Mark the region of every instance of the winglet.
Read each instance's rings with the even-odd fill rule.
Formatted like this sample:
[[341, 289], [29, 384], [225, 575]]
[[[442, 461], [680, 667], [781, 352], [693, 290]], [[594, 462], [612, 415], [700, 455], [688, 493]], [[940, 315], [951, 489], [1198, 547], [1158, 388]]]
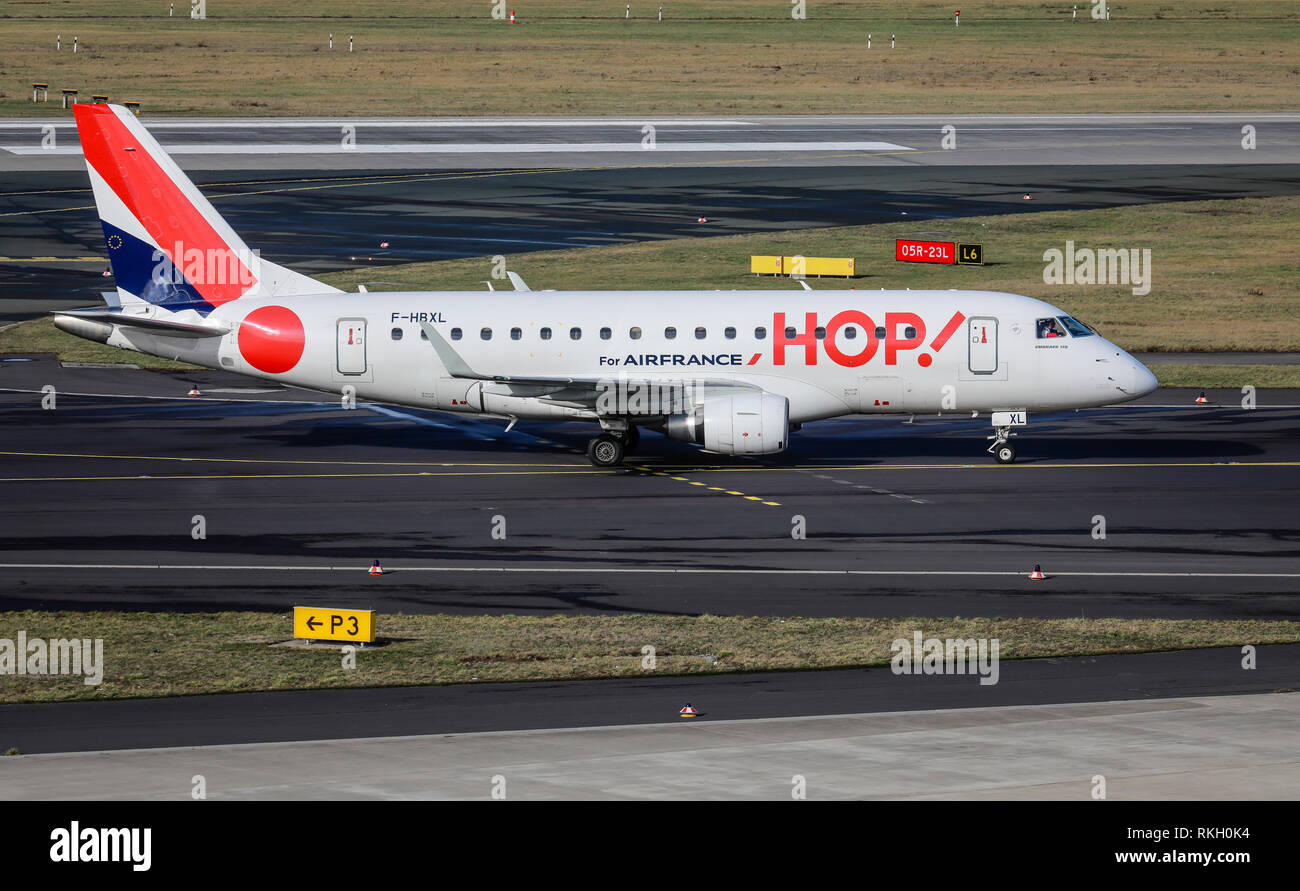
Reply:
[[506, 271], [515, 291], [531, 291], [529, 287], [518, 273], [510, 271]]
[[430, 343], [444, 366], [452, 377], [485, 380], [489, 378], [474, 371], [429, 322], [421, 322], [420, 325]]

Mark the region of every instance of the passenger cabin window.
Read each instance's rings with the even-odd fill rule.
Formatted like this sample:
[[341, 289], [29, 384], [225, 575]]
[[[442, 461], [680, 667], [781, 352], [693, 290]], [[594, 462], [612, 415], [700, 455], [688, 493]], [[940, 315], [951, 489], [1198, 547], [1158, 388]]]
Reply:
[[420, 338], [425, 341], [428, 341], [428, 337], [426, 332], [422, 328], [420, 332]]
[[694, 332], [696, 340], [701, 340], [705, 339], [707, 335], [707, 330], [703, 327], [697, 327]]
[[552, 332], [549, 327], [544, 327], [539, 330], [539, 335], [541, 340], [547, 340], [551, 339]]
[[1045, 339], [1062, 338], [1067, 336], [1061, 324], [1054, 318], [1037, 319], [1037, 339]]
[[817, 327], [815, 330], [815, 336], [817, 340], [824, 340], [826, 336], [826, 327]]
[[1057, 317], [1073, 337], [1083, 337], [1093, 335], [1095, 332], [1079, 321], [1067, 316]]
[[737, 330], [733, 327], [728, 327], [724, 329], [724, 335], [726, 339], [731, 340], [735, 339], [737, 335]]
[[664, 335], [665, 339], [671, 340], [675, 339], [677, 332], [675, 328], [670, 326], [665, 328]]
[[754, 338], [757, 340], [764, 340], [767, 335], [766, 329], [762, 326], [754, 328]]
[[796, 337], [797, 333], [796, 328], [791, 326], [785, 328], [785, 336], [786, 340], [792, 340]]
[[610, 340], [612, 336], [612, 328], [604, 327], [600, 329], [600, 338], [603, 340]]
[[579, 340], [582, 334], [581, 329], [577, 327], [572, 327], [569, 332], [571, 340]]
[[857, 335], [857, 331], [856, 327], [851, 325], [843, 328], [842, 332], [845, 339], [850, 340], [856, 339]]
[[459, 328], [452, 328], [450, 333], [451, 339], [457, 341], [462, 338], [462, 330]]
[[486, 341], [491, 340], [492, 336], [492, 330], [489, 328], [482, 328], [480, 334], [481, 340]]
[[904, 338], [908, 340], [916, 339], [917, 334], [917, 329], [912, 326], [907, 326], [904, 330]]
[[520, 340], [522, 336], [522, 330], [517, 327], [511, 329], [510, 335], [512, 340]]
[[879, 326], [875, 328], [875, 338], [879, 341], [883, 341], [886, 337], [886, 332], [884, 326]]
[[641, 338], [642, 334], [642, 330], [638, 327], [633, 327], [629, 329], [629, 338], [632, 340], [637, 340]]
[[400, 341], [403, 336], [403, 331], [400, 327], [396, 327], [391, 329], [391, 339], [394, 341]]

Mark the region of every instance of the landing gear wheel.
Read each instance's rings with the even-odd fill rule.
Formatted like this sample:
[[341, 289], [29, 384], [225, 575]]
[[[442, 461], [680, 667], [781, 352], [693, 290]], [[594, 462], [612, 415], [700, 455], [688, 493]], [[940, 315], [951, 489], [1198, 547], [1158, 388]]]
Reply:
[[639, 445], [640, 437], [638, 428], [633, 425], [629, 425], [624, 435], [624, 451], [626, 455], [634, 455]]
[[1001, 464], [1010, 464], [1014, 462], [1016, 457], [1016, 452], [1015, 447], [1008, 443], [1004, 443], [995, 448], [994, 455], [997, 462]]
[[621, 463], [624, 457], [625, 449], [623, 441], [611, 434], [602, 433], [589, 442], [586, 454], [593, 465], [599, 467], [612, 467]]

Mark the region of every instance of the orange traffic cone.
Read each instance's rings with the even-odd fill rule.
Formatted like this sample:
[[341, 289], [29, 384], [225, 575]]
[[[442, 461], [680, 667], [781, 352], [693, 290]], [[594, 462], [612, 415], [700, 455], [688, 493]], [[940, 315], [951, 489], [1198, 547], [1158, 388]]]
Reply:
[[1030, 580], [1044, 580], [1047, 578], [1042, 571], [1040, 565], [1036, 564], [1034, 569], [1029, 576]]
[[390, 244], [389, 242], [385, 241], [381, 242], [379, 246], [381, 249], [385, 249], [389, 248]]
[[1208, 400], [1204, 392], [1201, 392], [1199, 396], [1196, 398], [1195, 403], [1199, 405], [1208, 405]]
[[372, 565], [368, 571], [368, 575], [376, 576], [383, 575], [384, 571], [378, 560], [374, 560]]
[[191, 390], [187, 393], [188, 397], [198, 397], [202, 395], [196, 385], [192, 385]]
[[697, 710], [688, 702], [680, 711], [680, 717], [685, 718], [693, 718], [698, 714]]
[[708, 222], [707, 218], [703, 216], [700, 216], [697, 220], [698, 223], [703, 224]]
[[1032, 197], [1028, 194], [1026, 194], [1022, 196], [1022, 200], [1028, 201], [1032, 200]]

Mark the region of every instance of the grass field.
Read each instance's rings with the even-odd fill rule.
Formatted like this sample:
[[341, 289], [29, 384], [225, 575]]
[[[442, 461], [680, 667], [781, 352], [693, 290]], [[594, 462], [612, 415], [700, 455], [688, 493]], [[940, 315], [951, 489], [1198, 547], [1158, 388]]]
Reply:
[[[1300, 622], [1083, 619], [834, 619], [670, 616], [572, 617], [389, 615], [378, 616], [377, 635], [387, 644], [358, 651], [355, 669], [343, 669], [339, 645], [318, 644], [309, 648], [271, 646], [292, 638], [292, 615], [238, 612], [198, 614], [24, 611], [0, 613], [0, 638], [15, 640], [22, 629], [29, 639], [74, 638], [103, 639], [104, 672], [101, 686], [86, 686], [80, 677], [4, 676], [0, 702], [99, 699], [267, 690], [605, 678], [879, 666], [889, 665], [891, 642], [920, 630], [925, 638], [997, 638], [1003, 659], [1138, 652], [1300, 641]], [[644, 646], [655, 649], [654, 669], [643, 667]], [[7, 745], [0, 730], [0, 751]]]
[[[1135, 351], [1300, 351], [1300, 328], [1285, 322], [1300, 296], [1300, 277], [1295, 276], [1293, 252], [1300, 239], [1300, 197], [1158, 204], [1087, 211], [1064, 211], [708, 238], [696, 238], [512, 255], [507, 263], [536, 289], [737, 288], [791, 288], [790, 279], [748, 275], [750, 255], [854, 256], [858, 279], [811, 279], [812, 288], [959, 288], [1001, 290], [1042, 298], [1089, 322], [1123, 348]], [[1068, 240], [1078, 247], [1151, 249], [1151, 293], [1135, 297], [1132, 287], [1116, 285], [1069, 286], [1044, 283], [1044, 251], [1063, 248]], [[371, 290], [482, 290], [491, 272], [491, 258], [469, 259], [366, 268], [321, 277], [348, 291], [365, 282]], [[67, 361], [130, 362], [153, 368], [186, 367], [74, 338], [41, 319], [0, 331], [0, 353], [54, 352]], [[1160, 366], [1162, 385], [1191, 387], [1300, 386], [1300, 366], [1203, 366]], [[988, 266], [966, 267], [899, 263], [893, 260], [893, 238], [914, 235], [984, 243]]]
[[[797, 113], [1288, 111], [1300, 108], [1300, 4], [1283, 0], [1196, 2], [1132, 0], [1112, 7], [1112, 21], [1092, 20], [1092, 3], [995, 1], [967, 7], [959, 28], [953, 25], [951, 1], [837, 2], [807, 0], [802, 21], [788, 0], [668, 0], [657, 22], [658, 0], [633, 1], [634, 18], [625, 21], [623, 0], [536, 0], [498, 5], [519, 10], [519, 24], [492, 19], [493, 0], [423, 3], [412, 0], [315, 0], [310, 5], [258, 0], [206, 0], [206, 20], [190, 20], [190, 0], [177, 0], [170, 19], [167, 0], [0, 0], [0, 116], [48, 114], [59, 107], [28, 102], [33, 80], [82, 91], [143, 102], [145, 114], [354, 115]], [[356, 52], [346, 52], [349, 34], [356, 37]]]

